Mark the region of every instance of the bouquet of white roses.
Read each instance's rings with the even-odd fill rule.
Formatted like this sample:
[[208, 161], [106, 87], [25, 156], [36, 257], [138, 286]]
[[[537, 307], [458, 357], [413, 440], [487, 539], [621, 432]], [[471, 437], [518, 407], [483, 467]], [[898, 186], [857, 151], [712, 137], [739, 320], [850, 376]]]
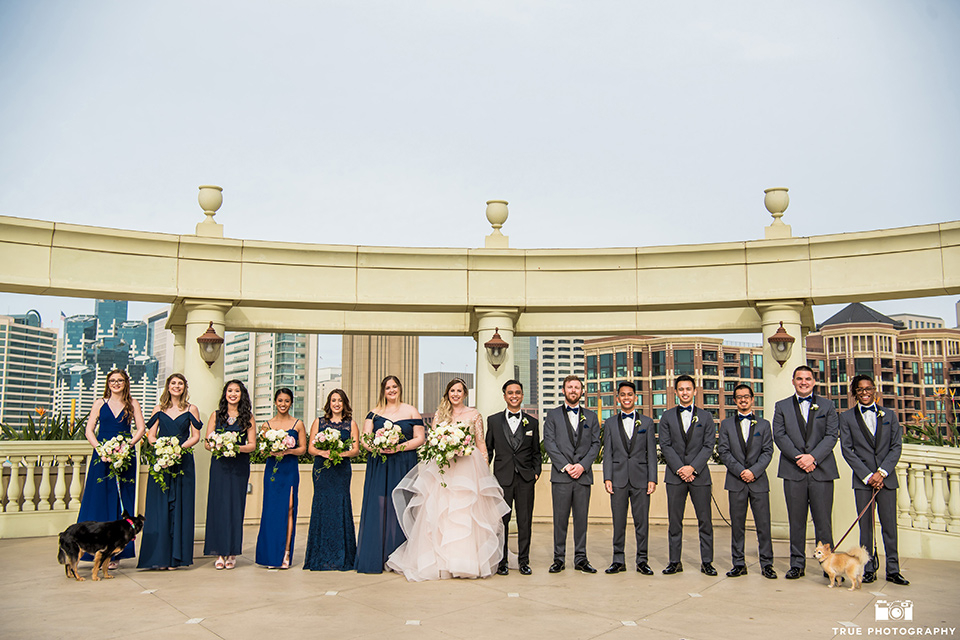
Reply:
[[239, 433], [231, 431], [224, 431], [222, 432], [215, 432], [208, 437], [207, 440], [211, 447], [211, 453], [215, 458], [230, 457], [236, 457], [238, 450], [238, 445]]
[[184, 455], [191, 455], [191, 450], [182, 447], [177, 437], [171, 436], [158, 437], [154, 444], [146, 443], [142, 450], [142, 458], [147, 465], [149, 474], [161, 488], [162, 492], [168, 490], [167, 479], [183, 474], [183, 469], [179, 467]]
[[418, 456], [421, 461], [434, 461], [442, 475], [445, 467], [449, 467], [452, 461], [457, 457], [471, 455], [475, 450], [474, 440], [470, 430], [470, 425], [462, 422], [448, 423], [444, 422], [434, 426], [430, 431], [425, 443], [418, 451]]
[[[265, 461], [269, 459], [274, 453], [281, 453], [297, 447], [297, 439], [281, 429], [265, 429], [258, 434], [256, 452], [259, 459]], [[275, 477], [279, 460], [273, 467], [270, 480], [275, 482]]]
[[324, 462], [324, 468], [328, 468], [332, 465], [339, 464], [342, 460], [342, 453], [350, 448], [353, 443], [352, 439], [342, 440], [341, 433], [338, 429], [329, 427], [322, 430], [315, 436], [313, 444], [317, 449], [329, 452], [329, 456]]
[[379, 456], [382, 462], [386, 462], [386, 455], [385, 450], [390, 449], [394, 449], [404, 438], [401, 428], [397, 425], [386, 419], [384, 426], [372, 433], [366, 433], [362, 434], [361, 438], [373, 455]]
[[[129, 468], [133, 458], [134, 448], [129, 437], [122, 435], [118, 435], [98, 444], [95, 450], [99, 458], [107, 467], [107, 476], [115, 478], [119, 481], [132, 482], [121, 475]], [[102, 478], [97, 481], [102, 481], [106, 478]]]

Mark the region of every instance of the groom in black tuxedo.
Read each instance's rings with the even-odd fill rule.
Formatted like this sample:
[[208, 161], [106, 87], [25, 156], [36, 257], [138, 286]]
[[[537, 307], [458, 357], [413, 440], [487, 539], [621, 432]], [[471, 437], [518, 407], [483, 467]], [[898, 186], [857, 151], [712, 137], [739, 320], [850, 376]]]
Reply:
[[[506, 411], [488, 416], [485, 439], [489, 461], [493, 460], [493, 473], [503, 489], [505, 503], [512, 508], [515, 504], [518, 534], [518, 552], [519, 572], [523, 575], [530, 575], [529, 556], [534, 500], [534, 487], [542, 467], [540, 448], [539, 425], [537, 419], [519, 410], [523, 401], [523, 386], [518, 380], [509, 380], [502, 387], [507, 407]], [[508, 575], [508, 535], [511, 512], [504, 516], [504, 542], [503, 555], [497, 571], [498, 575]]]

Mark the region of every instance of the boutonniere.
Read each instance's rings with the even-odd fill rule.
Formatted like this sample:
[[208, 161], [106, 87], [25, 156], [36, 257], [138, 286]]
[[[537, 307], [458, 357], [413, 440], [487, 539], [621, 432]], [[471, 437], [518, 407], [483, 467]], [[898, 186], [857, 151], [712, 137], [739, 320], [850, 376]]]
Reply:
[[692, 418], [691, 423], [694, 424], [698, 423], [699, 421], [699, 419], [697, 415], [694, 415]]
[[526, 416], [523, 416], [521, 422], [522, 425], [525, 426], [528, 424], [528, 420]]
[[878, 414], [880, 418], [883, 418], [885, 416], [885, 412], [881, 409], [882, 410], [878, 410]]
[[750, 426], [752, 427], [756, 425], [757, 424], [757, 420], [755, 419], [751, 419], [750, 422]]
[[581, 423], [581, 424], [586, 422], [585, 417], [585, 415], [583, 411], [580, 411], [579, 416], [579, 423]]
[[814, 403], [811, 405], [811, 409], [815, 411], [819, 410], [819, 408], [818, 404]]

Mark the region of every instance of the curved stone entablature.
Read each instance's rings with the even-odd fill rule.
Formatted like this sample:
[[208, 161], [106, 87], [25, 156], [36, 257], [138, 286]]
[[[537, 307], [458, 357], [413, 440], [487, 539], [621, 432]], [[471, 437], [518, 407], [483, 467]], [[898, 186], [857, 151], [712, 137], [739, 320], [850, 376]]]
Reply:
[[960, 293], [960, 221], [892, 229], [809, 237], [658, 247], [582, 249], [512, 249], [404, 248], [288, 243], [141, 232], [0, 216], [0, 290], [21, 293], [168, 302], [180, 309], [187, 301], [215, 301], [227, 304], [226, 325], [231, 330], [299, 330], [336, 333], [388, 332], [471, 336], [476, 330], [475, 309], [485, 307], [513, 310], [517, 333], [540, 335], [570, 332], [573, 326], [582, 334], [646, 332], [669, 333], [758, 331], [761, 322], [756, 305], [786, 301], [804, 301], [803, 327], [814, 328], [810, 305], [955, 294]]

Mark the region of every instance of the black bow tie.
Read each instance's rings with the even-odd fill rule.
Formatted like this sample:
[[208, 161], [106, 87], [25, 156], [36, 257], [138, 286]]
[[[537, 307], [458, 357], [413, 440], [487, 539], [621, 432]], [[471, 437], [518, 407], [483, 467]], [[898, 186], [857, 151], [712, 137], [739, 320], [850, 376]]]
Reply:
[[633, 412], [629, 413], [621, 413], [620, 416], [622, 420], [628, 419], [632, 419], [635, 420], [635, 414], [636, 413]]
[[521, 415], [520, 413], [507, 412], [509, 413], [507, 415], [508, 419], [513, 418], [515, 418], [520, 419]]
[[755, 414], [751, 413], [751, 414], [744, 415], [742, 414], [738, 414], [739, 421], [740, 420], [754, 420], [755, 418]]
[[680, 412], [689, 411], [693, 412], [692, 411], [693, 407], [692, 405], [690, 406], [680, 406], [678, 407]]
[[565, 408], [567, 412], [571, 412], [578, 413], [579, 411], [579, 407], [572, 407], [568, 405]]
[[861, 412], [868, 412], [866, 411], [876, 412], [877, 408], [875, 404], [873, 404], [869, 406], [862, 406], [861, 404]]
[[812, 394], [811, 396], [803, 397], [798, 397], [798, 401], [801, 402], [808, 402], [812, 403], [813, 399], [813, 398]]

